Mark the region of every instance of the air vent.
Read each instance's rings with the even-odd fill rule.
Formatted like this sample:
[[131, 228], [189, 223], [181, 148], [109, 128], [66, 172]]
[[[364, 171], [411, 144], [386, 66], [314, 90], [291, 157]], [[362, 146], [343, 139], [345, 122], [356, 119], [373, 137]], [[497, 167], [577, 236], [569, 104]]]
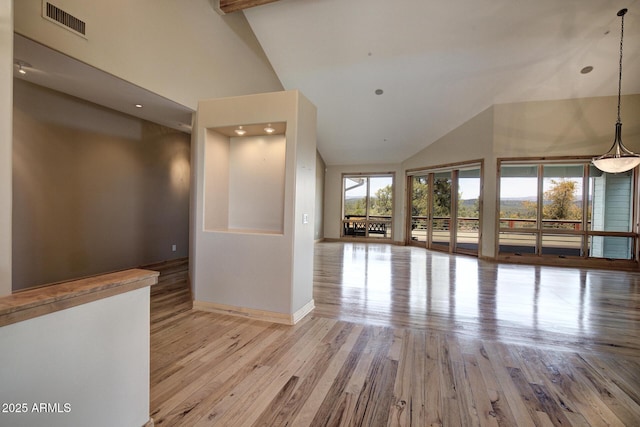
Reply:
[[53, 22], [58, 24], [71, 31], [86, 38], [86, 23], [83, 21], [65, 11], [46, 1], [43, 1], [43, 17]]

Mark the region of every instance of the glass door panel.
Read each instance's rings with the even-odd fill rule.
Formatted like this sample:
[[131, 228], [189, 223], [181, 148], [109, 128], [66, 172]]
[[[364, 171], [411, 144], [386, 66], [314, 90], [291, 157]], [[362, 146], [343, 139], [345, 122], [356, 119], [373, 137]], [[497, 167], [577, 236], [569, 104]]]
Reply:
[[583, 195], [582, 186], [584, 167], [581, 165], [543, 165], [543, 206], [542, 229], [559, 229], [577, 231], [581, 229], [583, 210]]
[[451, 228], [452, 186], [452, 171], [442, 172], [434, 173], [432, 197], [433, 197], [433, 204], [431, 226], [431, 238], [432, 246], [441, 246], [448, 247], [451, 240]]
[[369, 201], [369, 212], [367, 228], [368, 233], [368, 237], [391, 239], [393, 206], [393, 178], [390, 176], [371, 176], [370, 179], [368, 199]]
[[472, 251], [477, 253], [479, 244], [479, 213], [480, 187], [480, 168], [474, 169], [460, 170], [458, 174], [457, 217], [456, 240], [456, 249], [461, 249], [467, 251]]
[[429, 191], [428, 176], [413, 176], [411, 179], [411, 192], [412, 196], [411, 203], [411, 242], [427, 242], [427, 235], [429, 227], [429, 207], [428, 203], [429, 199]]
[[500, 180], [499, 225], [500, 229], [499, 238], [499, 249], [500, 253], [520, 254], [525, 253], [536, 253], [536, 234], [526, 232], [528, 228], [532, 231], [537, 231], [538, 193], [538, 167], [531, 165], [503, 165], [500, 169]]
[[344, 212], [343, 219], [343, 236], [353, 236], [364, 237], [366, 234], [365, 220], [366, 222], [368, 204], [367, 197], [368, 177], [344, 177], [344, 193], [343, 208]]
[[379, 175], [359, 175], [343, 176], [343, 202], [342, 237], [350, 237], [384, 239], [392, 239], [393, 199], [393, 175], [381, 174]]

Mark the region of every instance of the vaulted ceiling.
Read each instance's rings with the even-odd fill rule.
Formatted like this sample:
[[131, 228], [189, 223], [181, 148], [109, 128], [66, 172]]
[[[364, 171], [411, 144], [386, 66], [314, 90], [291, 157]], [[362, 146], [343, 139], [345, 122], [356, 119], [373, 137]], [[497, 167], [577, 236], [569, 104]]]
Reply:
[[[501, 103], [616, 95], [621, 20], [615, 14], [623, 7], [630, 8], [625, 21], [623, 94], [640, 93], [640, 4], [635, 0], [434, 0], [282, 0], [243, 11], [285, 89], [300, 89], [318, 108], [318, 147], [327, 164], [380, 163], [401, 162], [495, 103]], [[580, 73], [585, 66], [593, 66], [593, 71], [587, 74]], [[615, 111], [610, 118], [614, 127]]]

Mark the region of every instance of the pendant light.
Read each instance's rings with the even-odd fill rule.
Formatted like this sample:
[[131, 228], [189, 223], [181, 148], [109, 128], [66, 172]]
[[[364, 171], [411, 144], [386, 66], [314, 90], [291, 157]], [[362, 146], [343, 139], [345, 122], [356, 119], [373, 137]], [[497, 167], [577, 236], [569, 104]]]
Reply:
[[632, 152], [626, 148], [622, 142], [621, 133], [622, 126], [620, 114], [621, 94], [622, 66], [623, 46], [624, 16], [627, 12], [627, 8], [620, 10], [617, 14], [621, 19], [620, 57], [619, 62], [618, 96], [617, 115], [617, 121], [615, 127], [615, 132], [614, 143], [608, 152], [598, 157], [592, 158], [592, 163], [599, 169], [605, 172], [612, 173], [618, 173], [627, 171], [632, 169], [640, 164], [640, 155]]

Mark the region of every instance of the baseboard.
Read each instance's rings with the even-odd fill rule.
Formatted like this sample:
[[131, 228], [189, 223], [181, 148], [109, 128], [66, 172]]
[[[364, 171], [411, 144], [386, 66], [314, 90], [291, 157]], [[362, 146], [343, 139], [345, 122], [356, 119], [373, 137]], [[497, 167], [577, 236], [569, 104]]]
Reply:
[[312, 299], [306, 304], [301, 308], [295, 312], [294, 312], [292, 316], [293, 324], [295, 324], [302, 319], [312, 311], [314, 310], [315, 306], [314, 300]]
[[154, 427], [155, 425], [153, 418], [149, 418], [149, 420], [141, 427]]
[[314, 300], [312, 300], [293, 314], [289, 314], [249, 308], [209, 302], [203, 301], [193, 301], [193, 309], [196, 310], [229, 315], [274, 323], [289, 325], [294, 325], [312, 311], [315, 307]]

